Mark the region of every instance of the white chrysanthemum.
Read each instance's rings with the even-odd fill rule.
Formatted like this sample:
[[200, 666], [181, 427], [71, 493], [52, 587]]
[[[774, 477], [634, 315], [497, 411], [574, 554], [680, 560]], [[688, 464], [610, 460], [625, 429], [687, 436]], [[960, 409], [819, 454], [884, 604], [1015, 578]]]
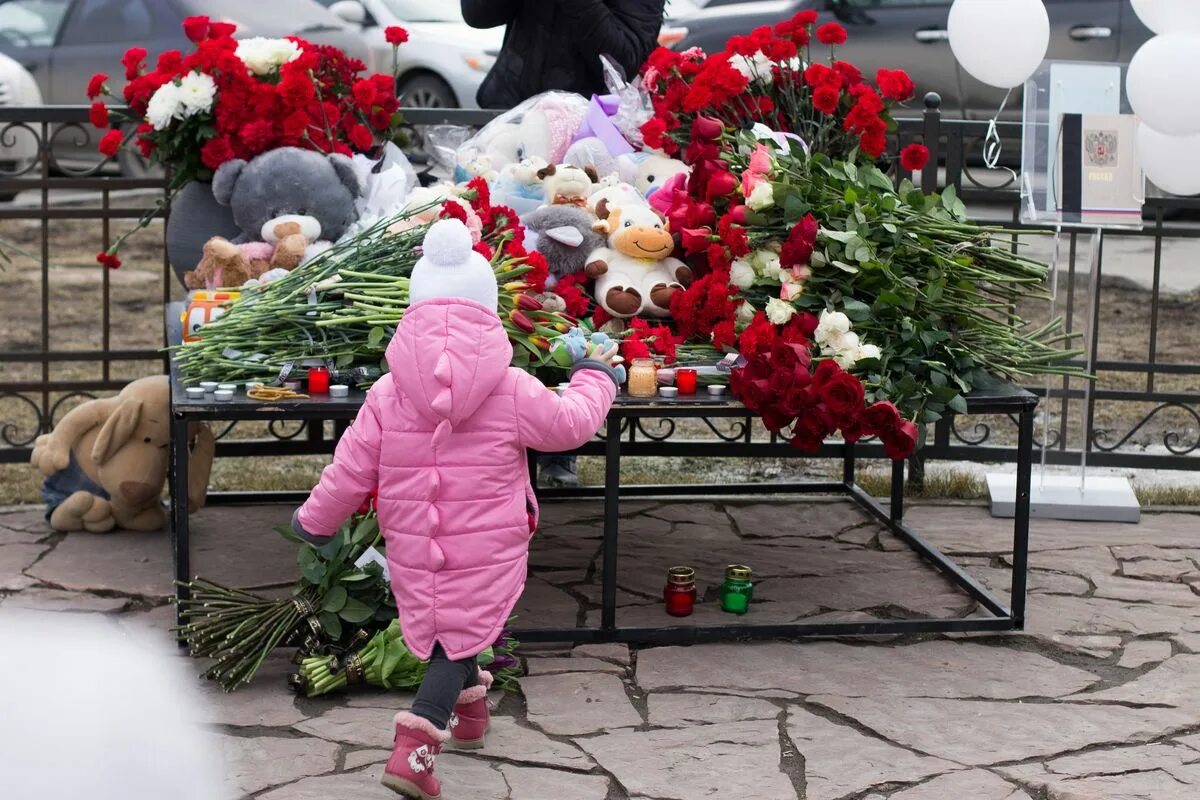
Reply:
[[778, 325], [786, 324], [796, 313], [796, 309], [792, 304], [777, 298], [771, 298], [767, 303], [765, 310], [766, 316], [771, 323]]
[[198, 113], [208, 112], [212, 109], [217, 89], [216, 84], [210, 76], [202, 73], [192, 72], [183, 77], [178, 88], [178, 95], [182, 104], [182, 116], [186, 117]]
[[746, 77], [748, 81], [768, 84], [773, 82], [772, 61], [761, 51], [756, 51], [752, 57], [736, 56], [730, 59], [730, 65]]
[[263, 76], [276, 71], [284, 64], [296, 59], [301, 53], [301, 48], [294, 41], [280, 38], [253, 37], [239, 41], [236, 50], [236, 55], [253, 74]]
[[172, 82], [161, 86], [152, 95], [147, 106], [147, 120], [155, 130], [163, 130], [176, 118], [181, 116], [183, 108], [183, 99], [181, 95], [179, 86]]
[[760, 180], [751, 192], [750, 196], [746, 198], [746, 205], [753, 210], [758, 211], [768, 208], [774, 205], [774, 187], [769, 181]]
[[756, 275], [754, 268], [750, 263], [739, 258], [732, 263], [730, 271], [730, 281], [735, 285], [741, 289], [748, 289], [753, 285]]

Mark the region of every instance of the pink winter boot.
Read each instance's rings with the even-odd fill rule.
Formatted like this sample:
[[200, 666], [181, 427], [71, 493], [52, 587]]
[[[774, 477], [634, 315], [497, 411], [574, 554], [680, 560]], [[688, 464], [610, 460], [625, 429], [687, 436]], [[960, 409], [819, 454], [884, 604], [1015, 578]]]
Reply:
[[387, 762], [381, 782], [386, 787], [413, 800], [440, 800], [440, 783], [434, 774], [434, 761], [449, 737], [447, 732], [439, 730], [430, 722], [409, 712], [399, 712], [395, 718], [395, 741], [392, 755]]
[[461, 692], [449, 721], [450, 744], [457, 749], [475, 749], [484, 747], [484, 737], [490, 726], [490, 713], [487, 694], [493, 682], [493, 677], [489, 671], [479, 670], [480, 683]]

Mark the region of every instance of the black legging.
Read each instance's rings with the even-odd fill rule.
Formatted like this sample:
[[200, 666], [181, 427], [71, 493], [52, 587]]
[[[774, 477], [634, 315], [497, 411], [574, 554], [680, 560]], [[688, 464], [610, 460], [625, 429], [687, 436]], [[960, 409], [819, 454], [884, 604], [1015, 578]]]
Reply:
[[448, 658], [440, 643], [435, 643], [428, 668], [412, 706], [411, 712], [429, 721], [439, 729], [445, 730], [461, 690], [478, 685], [479, 681], [478, 667], [474, 656], [454, 662]]

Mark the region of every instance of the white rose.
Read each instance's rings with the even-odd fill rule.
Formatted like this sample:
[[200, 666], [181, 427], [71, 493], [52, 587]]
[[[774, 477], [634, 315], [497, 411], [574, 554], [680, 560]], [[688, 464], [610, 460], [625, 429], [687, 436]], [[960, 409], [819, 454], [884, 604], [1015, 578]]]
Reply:
[[796, 309], [792, 304], [777, 298], [771, 298], [767, 303], [765, 310], [766, 316], [771, 323], [778, 325], [786, 324], [796, 313]]
[[856, 360], [869, 359], [878, 359], [882, 355], [881, 350], [878, 346], [870, 344], [860, 346], [855, 356]]
[[736, 322], [741, 325], [749, 325], [753, 320], [756, 313], [756, 310], [750, 302], [744, 301], [738, 307], [736, 314]]
[[178, 95], [182, 104], [182, 115], [186, 117], [198, 113], [209, 112], [212, 108], [217, 88], [212, 78], [204, 73], [193, 72], [183, 77], [178, 88]]
[[761, 180], [754, 188], [749, 197], [746, 198], [746, 205], [753, 210], [757, 211], [765, 209], [774, 205], [774, 201], [773, 197], [774, 193], [773, 186], [769, 181]]
[[301, 49], [295, 42], [285, 39], [258, 37], [238, 41], [236, 55], [253, 74], [262, 76], [277, 71], [282, 64], [287, 63], [299, 57]]
[[147, 120], [155, 130], [164, 130], [182, 111], [182, 97], [178, 86], [172, 82], [164, 84], [153, 93], [147, 105]]
[[851, 325], [849, 318], [843, 312], [831, 312], [827, 309], [821, 312], [819, 323], [814, 335], [816, 342], [825, 345], [831, 340], [842, 336], [850, 331]]
[[756, 273], [750, 263], [741, 259], [733, 261], [730, 271], [730, 281], [735, 285], [741, 289], [747, 289], [752, 286], [756, 277]]
[[780, 260], [778, 254], [769, 250], [763, 249], [755, 252], [751, 257], [751, 262], [759, 275], [769, 280], [780, 281]]
[[850, 370], [856, 363], [856, 351], [843, 351], [838, 353], [834, 354], [833, 358], [836, 363], [845, 370]]
[[857, 352], [860, 346], [860, 340], [857, 334], [851, 331], [832, 335], [825, 338], [824, 342], [819, 342], [832, 354], [852, 354]]

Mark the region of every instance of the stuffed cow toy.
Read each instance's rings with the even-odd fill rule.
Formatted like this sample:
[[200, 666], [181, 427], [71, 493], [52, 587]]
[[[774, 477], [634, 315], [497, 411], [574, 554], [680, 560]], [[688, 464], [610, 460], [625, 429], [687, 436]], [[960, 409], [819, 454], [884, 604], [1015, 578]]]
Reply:
[[691, 284], [693, 277], [691, 270], [681, 261], [671, 256], [675, 245], [665, 220], [658, 212], [641, 203], [617, 206], [600, 203], [597, 207], [598, 219], [593, 228], [607, 236], [607, 246], [599, 248], [588, 256], [584, 271], [596, 280], [594, 294], [597, 302], [613, 317], [626, 319], [641, 315], [667, 318], [670, 314], [670, 300], [676, 291]]
[[[170, 440], [169, 377], [153, 376], [132, 381], [117, 396], [89, 401], [71, 410], [52, 431], [37, 438], [30, 462], [45, 475], [42, 492], [47, 505], [47, 519], [54, 530], [104, 532], [117, 528], [140, 531], [160, 530], [167, 521], [161, 498], [168, 467]], [[188, 511], [203, 507], [216, 444], [207, 425], [196, 424], [188, 431], [192, 450], [189, 463]]]

